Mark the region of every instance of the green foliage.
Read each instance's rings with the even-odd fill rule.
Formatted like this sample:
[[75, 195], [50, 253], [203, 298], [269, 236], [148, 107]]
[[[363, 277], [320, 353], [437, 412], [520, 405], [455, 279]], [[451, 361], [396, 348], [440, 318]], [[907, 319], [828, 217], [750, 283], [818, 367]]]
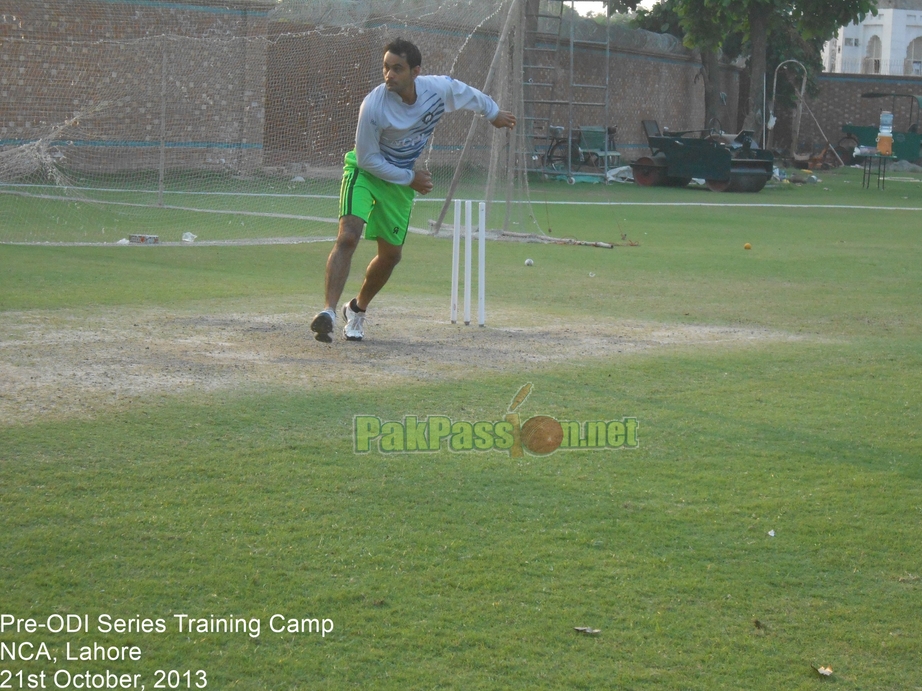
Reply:
[[617, 13], [623, 13], [636, 11], [640, 0], [605, 0], [606, 5], [609, 7], [612, 14]]
[[676, 9], [676, 0], [664, 0], [648, 8], [640, 8], [633, 19], [632, 26], [656, 33], [670, 34], [680, 39], [684, 39], [685, 33], [681, 25], [681, 18]]
[[853, 21], [859, 21], [868, 14], [876, 14], [876, 0], [845, 0], [833, 3], [823, 0], [677, 0], [681, 12], [692, 22], [695, 11], [700, 22], [689, 23], [689, 33], [695, 34], [695, 40], [706, 40], [725, 31], [741, 30], [748, 35], [753, 14], [765, 15], [769, 20], [767, 26], [769, 32], [777, 31], [784, 26], [793, 26], [803, 38], [826, 40], [832, 37], [839, 28]]
[[[767, 68], [773, 75], [778, 65], [787, 60], [797, 60], [805, 66], [807, 73], [807, 94], [814, 97], [818, 95], [819, 89], [817, 78], [823, 72], [822, 51], [824, 42], [817, 39], [806, 40], [789, 27], [772, 35], [768, 43]], [[802, 83], [803, 71], [797, 66], [791, 64], [778, 71], [777, 94], [772, 95], [769, 90], [769, 97], [774, 98], [776, 107], [795, 107]]]
[[628, 11], [621, 13], [614, 13], [607, 17], [605, 14], [600, 13], [590, 17], [595, 23], [601, 26], [618, 26], [630, 29], [633, 28], [633, 21], [636, 13]]
[[805, 39], [817, 39], [824, 41], [832, 37], [839, 28], [853, 22], [859, 22], [869, 14], [877, 15], [877, 0], [844, 0], [830, 4], [824, 0], [800, 0], [793, 4], [790, 11], [793, 20]]
[[721, 4], [712, 4], [707, 0], [675, 0], [675, 11], [679, 16], [685, 35], [685, 42], [687, 46], [716, 51], [722, 47], [728, 35], [739, 30], [729, 18], [727, 9]]
[[[876, 13], [876, 0], [845, 0], [831, 4], [825, 0], [676, 0], [676, 11], [681, 16], [686, 35], [686, 45], [714, 50], [722, 45], [725, 37], [737, 32], [742, 34], [749, 42], [751, 48], [750, 61], [750, 92], [747, 99], [749, 111], [756, 108], [756, 92], [761, 90], [762, 76], [774, 67], [767, 62], [768, 41], [777, 36], [785, 37], [778, 46], [783, 54], [799, 52], [791, 49], [799, 44], [801, 49], [819, 44], [832, 37], [839, 27], [860, 19], [869, 13]], [[798, 36], [801, 41], [791, 40]]]

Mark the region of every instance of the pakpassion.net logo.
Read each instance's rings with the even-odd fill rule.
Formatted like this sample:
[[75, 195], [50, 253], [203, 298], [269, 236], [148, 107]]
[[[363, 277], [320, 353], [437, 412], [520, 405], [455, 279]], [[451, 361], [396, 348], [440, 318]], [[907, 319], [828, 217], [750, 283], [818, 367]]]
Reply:
[[375, 415], [354, 415], [354, 448], [356, 453], [381, 452], [436, 452], [444, 448], [460, 452], [500, 450], [508, 451], [511, 457], [523, 457], [526, 452], [535, 455], [547, 455], [559, 450], [591, 450], [633, 448], [639, 447], [637, 419], [630, 417], [608, 421], [560, 421], [547, 415], [536, 415], [522, 422], [517, 411], [532, 392], [532, 383], [523, 386], [512, 400], [504, 419], [496, 421], [454, 421], [447, 416], [431, 415], [421, 419], [417, 416], [405, 416], [402, 421], [384, 421]]

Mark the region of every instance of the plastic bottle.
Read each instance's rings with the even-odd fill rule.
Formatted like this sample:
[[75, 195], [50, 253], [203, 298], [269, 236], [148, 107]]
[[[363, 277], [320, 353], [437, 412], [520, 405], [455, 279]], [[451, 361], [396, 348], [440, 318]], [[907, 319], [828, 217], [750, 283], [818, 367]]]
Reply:
[[880, 115], [880, 122], [879, 133], [882, 135], [892, 135], [893, 116], [892, 112], [886, 111], [882, 111]]

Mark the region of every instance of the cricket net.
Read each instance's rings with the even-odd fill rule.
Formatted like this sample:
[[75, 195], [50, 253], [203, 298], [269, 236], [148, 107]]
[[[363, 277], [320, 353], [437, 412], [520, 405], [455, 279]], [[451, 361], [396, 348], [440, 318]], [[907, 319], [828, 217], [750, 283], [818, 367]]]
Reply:
[[[0, 242], [49, 243], [118, 243], [134, 235], [157, 236], [161, 242], [258, 241], [335, 237], [342, 156], [352, 148], [359, 104], [381, 80], [381, 51], [386, 42], [401, 35], [420, 46], [425, 74], [447, 74], [482, 89], [523, 122], [522, 76], [523, 0], [302, 0], [175, 3], [99, 0], [79, 4], [51, 1], [26, 5], [20, 13], [2, 13], [0, 28], [0, 202]], [[513, 133], [492, 128], [484, 119], [464, 112], [445, 115], [420, 162], [432, 171], [435, 191], [418, 199], [410, 226], [429, 231], [448, 196], [491, 201], [489, 227], [540, 233], [531, 216], [522, 128]]]

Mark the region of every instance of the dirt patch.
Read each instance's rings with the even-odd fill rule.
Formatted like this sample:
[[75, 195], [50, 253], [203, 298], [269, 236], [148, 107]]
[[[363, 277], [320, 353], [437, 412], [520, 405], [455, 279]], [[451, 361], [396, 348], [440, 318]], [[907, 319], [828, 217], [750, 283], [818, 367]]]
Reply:
[[334, 383], [362, 389], [426, 380], [448, 380], [513, 369], [525, 371], [552, 363], [605, 359], [657, 348], [790, 340], [791, 336], [761, 329], [652, 324], [599, 319], [563, 325], [536, 314], [491, 312], [486, 328], [448, 323], [445, 305], [381, 306], [369, 320], [367, 339], [362, 343], [345, 342], [338, 333], [332, 344], [317, 343], [308, 328], [313, 312], [259, 313], [248, 310], [234, 313], [172, 312], [159, 309], [105, 309], [0, 313], [0, 424], [27, 423], [41, 418], [86, 417], [156, 396], [190, 393], [210, 394], [243, 386], [280, 386], [311, 390]]

